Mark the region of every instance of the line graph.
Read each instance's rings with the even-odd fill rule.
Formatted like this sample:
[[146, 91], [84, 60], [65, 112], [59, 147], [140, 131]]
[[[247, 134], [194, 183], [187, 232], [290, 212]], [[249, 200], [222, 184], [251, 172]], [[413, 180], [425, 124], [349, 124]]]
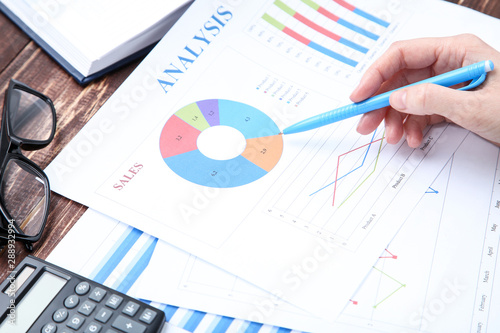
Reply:
[[[355, 121], [348, 123], [342, 122], [329, 128], [318, 130], [313, 137], [284, 172], [265, 198], [268, 207], [267, 212], [278, 219], [319, 237], [345, 247], [354, 249], [361, 244], [388, 207], [407, 180], [425, 157], [429, 147], [425, 149], [411, 149], [406, 144], [389, 145], [383, 140], [385, 133], [380, 129], [371, 136], [363, 136], [354, 132]], [[446, 127], [430, 127], [424, 137], [440, 138]], [[317, 154], [327, 146], [330, 154]], [[375, 143], [378, 149], [373, 149]]]
[[[366, 160], [366, 157], [368, 154], [372, 144], [374, 143], [374, 138], [376, 134], [377, 131], [375, 130], [370, 143], [366, 144], [363, 146], [356, 149], [349, 151], [352, 152], [360, 148], [367, 146], [366, 152], [360, 165], [340, 177], [338, 177], [338, 173], [336, 176], [334, 181], [324, 186], [310, 194], [311, 196], [329, 187], [334, 184], [341, 179], [345, 177], [359, 169], [363, 166]], [[337, 164], [336, 172], [338, 172], [338, 168], [340, 163], [340, 156], [339, 157]], [[342, 155], [341, 155], [342, 156], [347, 154], [350, 152], [348, 152]], [[380, 142], [381, 139], [376, 140]]]
[[392, 253], [387, 249], [383, 250], [388, 253], [388, 255], [384, 255], [379, 257], [379, 258], [384, 259], [397, 259], [397, 255], [395, 255]]
[[[456, 152], [429, 188], [440, 190], [432, 192], [426, 191], [420, 202], [395, 238], [384, 251], [361, 287], [353, 297], [357, 304], [349, 304], [340, 319], [341, 322], [385, 332], [409, 331], [414, 332], [441, 332], [445, 326], [447, 331], [460, 332], [491, 331], [490, 322], [499, 323], [492, 314], [492, 306], [482, 300], [495, 298], [493, 286], [497, 259], [489, 257], [489, 247], [497, 248], [500, 240], [494, 227], [500, 214], [496, 206], [497, 192], [488, 189], [500, 187], [499, 176], [499, 157], [497, 147], [480, 152], [482, 143], [475, 137], [469, 136], [463, 144], [464, 150]], [[481, 168], [471, 175], [470, 170], [477, 160], [483, 161]], [[394, 278], [392, 286], [388, 277]]]
[[[366, 181], [375, 171], [377, 166], [378, 160], [382, 146], [383, 140], [385, 136], [385, 130], [381, 138], [377, 139], [374, 139], [377, 133], [377, 130], [375, 130], [372, 137], [371, 142], [368, 143], [344, 153], [338, 156], [336, 169], [335, 170], [335, 180], [322, 187], [311, 194], [313, 195], [333, 185], [334, 185], [332, 204], [332, 206], [335, 206], [335, 201], [337, 189], [337, 185], [340, 180], [358, 170], [364, 166], [367, 156], [370, 151], [371, 146], [375, 143], [380, 141], [377, 157], [376, 157], [372, 172], [367, 175], [359, 184], [340, 204], [341, 207]], [[347, 172], [343, 175], [339, 177], [339, 172], [341, 161], [343, 157], [367, 146], [366, 152], [359, 166], [356, 167]]]
[[[377, 290], [373, 307], [373, 309], [377, 309], [379, 305], [387, 301], [399, 291], [403, 288], [405, 288], [406, 284], [399, 281], [399, 280], [383, 271], [384, 270], [375, 266], [372, 266], [372, 275], [376, 272], [378, 272], [380, 276], [378, 277], [380, 285], [384, 279], [395, 285], [390, 287], [383, 292], [381, 290]], [[378, 258], [383, 259], [396, 259], [399, 257], [393, 254], [386, 248], [383, 255]], [[350, 299], [351, 305], [357, 305], [361, 302], [357, 299], [356, 300]], [[367, 302], [367, 300], [362, 298], [361, 305], [367, 305], [363, 302]], [[379, 297], [379, 293], [380, 294], [384, 295]], [[387, 281], [384, 282], [388, 285]], [[387, 253], [389, 255], [384, 255]]]
[[[383, 137], [381, 138], [371, 142], [370, 145], [379, 141], [380, 141], [380, 143], [377, 156], [374, 163], [373, 169], [359, 184], [346, 198], [340, 205], [341, 206], [366, 182], [374, 173], [377, 167], [378, 162], [383, 141]], [[333, 207], [335, 204], [335, 199], [337, 187], [337, 180], [335, 183], [332, 204]], [[337, 170], [336, 175], [337, 176], [339, 168], [337, 166]], [[338, 165], [339, 167], [340, 160], [340, 155]], [[353, 151], [349, 152], [350, 153]]]
[[407, 286], [405, 284], [401, 282], [396, 279], [378, 268], [374, 266], [373, 265], [373, 269], [393, 281], [397, 284], [396, 289], [395, 289], [376, 303], [373, 307], [375, 309], [380, 305], [386, 301], [397, 292], [401, 289]]
[[438, 194], [439, 192], [431, 187], [429, 187], [429, 189], [424, 193], [433, 194]]

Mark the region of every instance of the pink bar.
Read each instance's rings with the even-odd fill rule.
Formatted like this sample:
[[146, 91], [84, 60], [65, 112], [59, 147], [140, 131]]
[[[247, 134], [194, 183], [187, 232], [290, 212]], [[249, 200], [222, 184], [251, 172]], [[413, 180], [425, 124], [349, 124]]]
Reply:
[[347, 9], [351, 11], [353, 11], [357, 8], [352, 5], [342, 0], [333, 0], [333, 1]]
[[294, 18], [320, 33], [336, 41], [339, 41], [341, 37], [311, 21], [305, 17], [298, 13], [295, 13]]
[[287, 27], [286, 26], [283, 30], [283, 32], [299, 41], [300, 42], [308, 46], [311, 41], [303, 36], [290, 29]]
[[338, 23], [339, 17], [330, 12], [324, 8], [323, 7], [319, 7], [317, 11], [328, 18]]

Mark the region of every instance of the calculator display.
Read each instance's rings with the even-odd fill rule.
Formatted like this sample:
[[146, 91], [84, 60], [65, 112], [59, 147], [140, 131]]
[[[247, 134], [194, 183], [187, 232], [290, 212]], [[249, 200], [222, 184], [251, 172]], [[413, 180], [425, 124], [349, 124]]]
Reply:
[[17, 269], [12, 271], [12, 275], [0, 283], [0, 333], [64, 333], [68, 332], [81, 333], [160, 333], [166, 322], [165, 313], [154, 307], [130, 296], [38, 258], [28, 255], [18, 265]]
[[66, 284], [67, 280], [63, 278], [46, 271], [45, 271], [18, 304], [15, 304], [14, 312], [0, 325], [0, 333], [22, 333], [26, 332], [64, 286]]

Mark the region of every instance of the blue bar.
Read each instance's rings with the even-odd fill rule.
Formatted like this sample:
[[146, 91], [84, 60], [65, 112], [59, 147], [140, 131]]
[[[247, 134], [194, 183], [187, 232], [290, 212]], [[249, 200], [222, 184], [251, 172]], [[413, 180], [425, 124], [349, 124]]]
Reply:
[[210, 321], [210, 324], [204, 328], [204, 332], [208, 332], [213, 333], [215, 328], [216, 328], [220, 321], [222, 317], [218, 315], [213, 315], [212, 313], [213, 317]]
[[390, 25], [389, 23], [364, 11], [357, 8], [355, 8], [352, 12], [367, 19], [382, 26], [386, 28]]
[[290, 333], [292, 330], [291, 329], [283, 328], [282, 327], [278, 329], [277, 333]]
[[186, 323], [182, 328], [190, 332], [192, 332], [197, 328], [199, 324], [206, 314], [205, 312], [195, 311], [194, 311], [187, 322]]
[[344, 38], [340, 38], [338, 42], [356, 50], [365, 54], [368, 52], [368, 49], [358, 44]]
[[122, 234], [121, 234], [119, 239], [114, 243], [112, 247], [101, 259], [98, 265], [93, 269], [92, 273], [89, 274], [89, 278], [94, 279], [97, 274], [106, 266], [106, 264], [111, 257], [116, 252], [119, 247], [127, 237], [133, 230], [134, 228], [128, 226]]
[[152, 240], [149, 244], [145, 244], [146, 249], [141, 249], [141, 251], [131, 264], [131, 266], [128, 271], [124, 274], [125, 276], [118, 286], [115, 289], [123, 293], [127, 293], [132, 286], [147, 267], [149, 263], [155, 249], [158, 239], [151, 236]]
[[162, 311], [165, 313], [166, 317], [166, 321], [169, 322], [175, 314], [176, 312], [179, 308], [175, 306], [170, 305], [166, 305], [165, 309]]
[[378, 40], [379, 36], [362, 28], [355, 25], [341, 18], [336, 22], [352, 30], [369, 38], [373, 40]]
[[234, 319], [229, 317], [223, 316], [225, 317], [222, 317], [217, 325], [212, 332], [213, 333], [226, 333], [227, 330], [234, 320]]
[[103, 283], [108, 278], [111, 273], [117, 266], [137, 240], [142, 234], [142, 231], [134, 228], [131, 231], [123, 241], [112, 255], [106, 262], [96, 275], [95, 277], [91, 277], [93, 280], [99, 283]]
[[253, 322], [251, 322], [248, 326], [245, 331], [245, 333], [256, 333], [260, 330], [263, 325], [264, 324]]
[[346, 57], [339, 54], [311, 41], [308, 45], [310, 47], [330, 57], [340, 61], [344, 63], [353, 67], [354, 67], [359, 63], [347, 57]]

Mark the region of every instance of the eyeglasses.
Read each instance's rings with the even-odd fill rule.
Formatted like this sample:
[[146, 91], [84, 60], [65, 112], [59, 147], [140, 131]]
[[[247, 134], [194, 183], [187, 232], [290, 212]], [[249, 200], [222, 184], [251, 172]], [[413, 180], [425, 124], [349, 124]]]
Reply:
[[11, 79], [5, 98], [1, 124], [0, 153], [0, 207], [1, 213], [0, 240], [4, 245], [7, 243], [12, 244], [16, 241], [22, 241], [28, 250], [32, 251], [34, 242], [40, 240], [47, 218], [50, 199], [50, 191], [48, 178], [41, 168], [21, 154], [21, 150], [36, 150], [46, 147], [54, 137], [56, 125], [56, 114], [52, 101], [47, 97], [24, 84]]

